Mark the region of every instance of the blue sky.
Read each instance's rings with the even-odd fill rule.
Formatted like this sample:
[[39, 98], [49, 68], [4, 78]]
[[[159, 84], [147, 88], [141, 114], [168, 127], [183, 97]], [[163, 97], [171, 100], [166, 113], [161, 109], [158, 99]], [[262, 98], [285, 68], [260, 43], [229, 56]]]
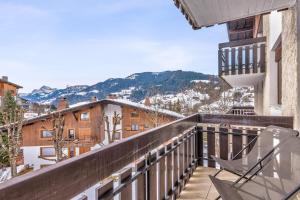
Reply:
[[218, 43], [228, 41], [225, 26], [217, 26], [196, 31], [193, 30], [171, 0], [50, 0], [46, 1], [36, 0], [0, 0], [0, 75], [8, 75], [10, 80], [24, 86], [23, 92], [27, 92], [44, 85], [63, 88], [67, 85], [86, 84], [93, 84], [109, 78], [124, 77], [136, 72], [174, 70], [190, 70], [199, 72], [217, 74], [217, 53]]

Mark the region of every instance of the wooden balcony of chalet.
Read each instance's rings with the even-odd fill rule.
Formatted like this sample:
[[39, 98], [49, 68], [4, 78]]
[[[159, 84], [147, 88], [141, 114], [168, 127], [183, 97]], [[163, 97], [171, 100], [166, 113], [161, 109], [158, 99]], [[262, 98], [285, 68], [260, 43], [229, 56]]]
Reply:
[[[209, 155], [216, 155], [223, 159], [228, 159], [237, 154], [236, 158], [240, 158], [244, 154], [238, 154], [248, 141], [252, 141], [266, 126], [273, 125], [292, 128], [293, 124], [293, 118], [287, 117], [245, 116], [196, 114], [152, 130], [144, 132], [104, 147], [61, 162], [34, 172], [12, 179], [0, 185], [0, 199], [11, 200], [19, 200], [23, 199], [40, 200], [45, 199], [49, 200], [72, 199], [76, 200], [91, 199], [151, 200], [158, 199], [212, 199], [218, 195], [208, 180], [208, 174], [214, 173], [218, 167]], [[229, 179], [235, 178], [225, 173], [223, 176]], [[250, 145], [248, 151], [252, 150]]]
[[259, 38], [254, 38], [235, 41], [224, 43], [219, 44], [219, 49], [218, 58], [219, 62], [218, 66], [219, 72], [219, 76], [221, 77], [233, 87], [242, 86], [252, 86], [263, 80], [264, 75], [266, 66], [266, 61], [265, 57], [266, 51], [266, 37], [261, 37]]

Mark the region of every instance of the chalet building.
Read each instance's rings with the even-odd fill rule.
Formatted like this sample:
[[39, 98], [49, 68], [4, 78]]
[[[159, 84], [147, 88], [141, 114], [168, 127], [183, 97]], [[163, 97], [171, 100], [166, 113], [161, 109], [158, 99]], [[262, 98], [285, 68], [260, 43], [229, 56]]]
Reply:
[[[64, 156], [70, 158], [100, 147], [109, 143], [109, 133], [112, 133], [115, 124], [115, 140], [120, 140], [150, 129], [175, 120], [184, 116], [173, 112], [160, 109], [156, 110], [151, 107], [141, 104], [115, 98], [98, 101], [94, 98], [89, 103], [80, 103], [69, 107], [68, 100], [64, 98], [59, 101], [56, 113], [61, 112], [65, 120], [64, 131]], [[52, 140], [53, 132], [53, 113], [26, 120], [23, 129], [23, 142], [22, 147], [24, 158], [24, 164], [37, 169], [55, 163], [49, 159], [55, 158], [55, 151]]]
[[20, 86], [14, 83], [10, 82], [9, 81], [7, 76], [2, 76], [2, 78], [0, 78], [0, 105], [2, 101], [3, 96], [4, 98], [5, 93], [10, 92], [13, 96], [17, 96], [18, 90], [22, 88], [22, 86]]

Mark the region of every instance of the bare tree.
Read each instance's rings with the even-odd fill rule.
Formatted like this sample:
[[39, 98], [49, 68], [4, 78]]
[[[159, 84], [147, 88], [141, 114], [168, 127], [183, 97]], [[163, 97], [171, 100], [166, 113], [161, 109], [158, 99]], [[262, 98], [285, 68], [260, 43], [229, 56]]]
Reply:
[[63, 148], [64, 148], [66, 144], [70, 142], [68, 138], [65, 138], [63, 134], [64, 132], [65, 120], [63, 114], [60, 112], [55, 112], [57, 113], [52, 113], [51, 119], [53, 130], [53, 134], [50, 141], [52, 141], [55, 151], [55, 157], [57, 158], [52, 159], [41, 156], [39, 157], [45, 160], [57, 162], [59, 162], [65, 159], [66, 159], [67, 156], [63, 154]]
[[20, 154], [21, 150], [20, 150], [22, 139], [22, 130], [24, 118], [24, 112], [22, 108], [17, 104], [15, 97], [13, 97], [11, 93], [7, 92], [4, 97], [3, 101], [3, 105], [1, 107], [1, 124], [4, 128], [0, 130], [0, 146], [1, 150], [4, 155], [8, 156], [9, 164], [11, 169], [11, 173], [12, 177], [17, 176], [17, 159]]
[[114, 142], [120, 138], [120, 136], [122, 129], [117, 129], [117, 125], [121, 124], [122, 116], [116, 111], [115, 110], [111, 120], [112, 124], [111, 125], [110, 120], [109, 116], [108, 116], [104, 114], [103, 121], [104, 119], [105, 125], [105, 132], [106, 132], [108, 136], [108, 140], [109, 144]]

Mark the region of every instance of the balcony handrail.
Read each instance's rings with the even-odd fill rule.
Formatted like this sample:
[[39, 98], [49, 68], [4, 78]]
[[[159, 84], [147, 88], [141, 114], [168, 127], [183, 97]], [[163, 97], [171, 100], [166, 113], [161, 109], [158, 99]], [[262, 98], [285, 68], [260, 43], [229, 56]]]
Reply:
[[228, 48], [236, 47], [241, 46], [252, 45], [250, 44], [261, 43], [266, 42], [266, 37], [260, 37], [258, 38], [254, 38], [242, 40], [228, 42], [222, 43], [219, 44], [219, 49]]
[[[189, 117], [184, 118], [168, 124], [139, 134], [101, 148], [61, 162], [51, 166], [12, 179], [4, 183], [0, 184], [0, 199], [12, 199], [16, 200], [21, 199], [70, 199], [96, 184], [132, 163], [136, 161], [158, 147], [175, 138], [201, 123], [214, 124], [219, 125], [224, 122], [235, 125], [248, 126], [262, 126], [274, 125], [291, 128], [293, 127], [293, 117], [248, 116], [220, 115], [200, 114], [196, 114]], [[191, 145], [195, 150], [198, 149], [197, 142]], [[196, 153], [197, 159], [203, 156]], [[233, 134], [233, 136], [240, 137], [239, 135]], [[215, 132], [223, 132], [221, 129]], [[186, 149], [188, 145], [184, 145]]]
[[171, 139], [180, 135], [180, 134], [196, 125], [199, 120], [199, 115], [195, 114], [160, 127], [141, 133], [118, 142], [113, 143], [97, 150], [92, 151], [47, 167], [19, 177], [14, 178], [4, 183], [0, 184], [0, 199], [45, 199], [49, 200], [53, 199], [69, 199], [79, 194], [100, 181], [110, 176], [114, 173], [140, 158]]

